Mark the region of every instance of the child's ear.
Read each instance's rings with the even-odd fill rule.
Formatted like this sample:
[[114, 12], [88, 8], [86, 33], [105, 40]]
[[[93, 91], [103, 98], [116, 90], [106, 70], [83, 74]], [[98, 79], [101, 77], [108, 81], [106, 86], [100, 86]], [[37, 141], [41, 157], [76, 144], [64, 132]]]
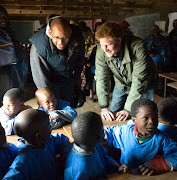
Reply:
[[134, 124], [136, 124], [136, 118], [135, 117], [131, 117], [132, 121], [133, 119]]
[[39, 101], [38, 100], [37, 103], [39, 107], [40, 105]]
[[20, 106], [22, 107], [24, 105], [24, 101], [21, 101]]
[[40, 145], [41, 143], [40, 133], [38, 131], [35, 135], [35, 139], [36, 143], [35, 141], [36, 145]]

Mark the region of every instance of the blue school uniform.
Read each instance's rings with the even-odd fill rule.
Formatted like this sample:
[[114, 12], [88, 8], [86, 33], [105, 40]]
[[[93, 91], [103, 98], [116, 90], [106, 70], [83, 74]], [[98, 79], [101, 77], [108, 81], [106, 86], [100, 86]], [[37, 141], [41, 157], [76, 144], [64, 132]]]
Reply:
[[148, 139], [141, 143], [139, 143], [134, 132], [134, 125], [121, 125], [123, 126], [118, 126], [106, 127], [107, 133], [108, 145], [121, 149], [121, 154], [120, 163], [123, 164], [128, 164], [128, 165], [131, 169], [135, 169], [139, 167], [142, 164], [149, 161], [154, 157], [157, 155], [161, 155], [161, 156], [172, 164], [175, 169], [177, 169], [177, 144], [168, 136], [164, 134], [164, 133], [157, 129], [156, 133], [152, 134]]
[[171, 126], [161, 123], [159, 123], [157, 128], [168, 135], [169, 136], [175, 141], [177, 142], [177, 127], [175, 126]]
[[37, 180], [55, 180], [56, 178], [56, 154], [60, 152], [59, 145], [62, 143], [70, 141], [67, 137], [62, 134], [57, 133], [55, 136], [51, 135], [50, 140], [44, 142], [44, 148], [39, 149], [30, 145], [26, 145], [21, 141], [17, 142], [20, 144], [18, 146], [19, 150], [18, 154], [10, 167], [8, 173], [4, 176], [3, 180], [7, 179], [16, 180], [24, 179]]
[[[61, 110], [66, 111], [67, 114], [68, 112], [73, 120], [77, 115], [77, 112], [71, 107], [69, 102], [61, 100], [57, 100], [57, 105], [56, 110]], [[46, 110], [42, 107], [38, 107], [38, 109], [44, 111], [49, 114], [51, 111], [48, 111]]]
[[[73, 146], [73, 148], [68, 155], [65, 167], [64, 178], [66, 180], [82, 180], [99, 179], [105, 177], [110, 171], [110, 173], [114, 171], [115, 173], [115, 166], [113, 169], [113, 166], [117, 165], [116, 173], [118, 170], [119, 165], [116, 162], [116, 161], [111, 158], [112, 157], [107, 156], [107, 150], [99, 143], [97, 143], [95, 147], [95, 151], [94, 154], [90, 154], [84, 155], [84, 151], [83, 149], [79, 148], [79, 151], [77, 145], [77, 153]], [[80, 149], [83, 150], [81, 153], [81, 151], [79, 152]]]
[[8, 147], [4, 147], [1, 149], [0, 156], [0, 179], [2, 179], [8, 170], [8, 169], [12, 163], [16, 156], [18, 151], [18, 149], [15, 145], [11, 143], [7, 143], [7, 145], [9, 145]]

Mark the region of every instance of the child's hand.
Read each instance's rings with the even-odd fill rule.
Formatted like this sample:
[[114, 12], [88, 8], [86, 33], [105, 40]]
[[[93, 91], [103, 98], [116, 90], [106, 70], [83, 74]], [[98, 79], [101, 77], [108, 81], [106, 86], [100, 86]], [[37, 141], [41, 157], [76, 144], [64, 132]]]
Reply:
[[54, 119], [52, 115], [49, 115], [49, 119], [51, 120], [55, 120]]
[[151, 163], [147, 162], [148, 163], [145, 163], [139, 166], [139, 171], [141, 175], [146, 175], [150, 176], [156, 174], [156, 171]]
[[53, 111], [53, 113], [52, 111], [49, 115], [49, 119], [52, 120], [53, 120], [57, 121], [59, 117], [59, 113], [58, 115], [57, 113]]
[[125, 164], [121, 165], [118, 169], [118, 172], [123, 173], [124, 173], [128, 172], [128, 168], [129, 169], [127, 164]]

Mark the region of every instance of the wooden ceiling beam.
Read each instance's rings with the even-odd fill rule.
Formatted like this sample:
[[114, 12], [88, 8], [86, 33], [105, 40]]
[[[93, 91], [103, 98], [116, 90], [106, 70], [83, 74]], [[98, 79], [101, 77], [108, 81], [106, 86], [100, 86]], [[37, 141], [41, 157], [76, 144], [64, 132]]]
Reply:
[[44, 0], [40, 1], [36, 1], [16, 0], [11, 0], [13, 1], [7, 0], [1, 0], [0, 5], [8, 6], [9, 5], [13, 5], [11, 4], [18, 6], [63, 6], [74, 7], [72, 6], [81, 7], [114, 7], [118, 8], [123, 7], [143, 8], [149, 8], [151, 7], [151, 3], [147, 2], [139, 4], [133, 3], [113, 3], [113, 1], [109, 2], [111, 3], [106, 3], [105, 1], [101, 3], [93, 2], [92, 1], [88, 2], [68, 1], [67, 2], [61, 1], [63, 2], [50, 1]]

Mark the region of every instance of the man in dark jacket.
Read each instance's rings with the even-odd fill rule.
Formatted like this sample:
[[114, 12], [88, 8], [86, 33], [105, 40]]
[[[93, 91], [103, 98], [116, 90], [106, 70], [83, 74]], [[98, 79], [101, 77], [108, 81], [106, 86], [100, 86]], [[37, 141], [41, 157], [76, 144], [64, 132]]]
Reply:
[[33, 79], [37, 87], [37, 88], [44, 87], [48, 87], [52, 88], [56, 95], [56, 97], [70, 102], [72, 107], [74, 103], [74, 89], [80, 89], [81, 77], [81, 73], [84, 61], [84, 41], [82, 33], [79, 27], [74, 26], [69, 24], [68, 20], [62, 17], [56, 16], [50, 19], [47, 27], [42, 29], [33, 36], [30, 40], [32, 43], [30, 54], [30, 60]]

